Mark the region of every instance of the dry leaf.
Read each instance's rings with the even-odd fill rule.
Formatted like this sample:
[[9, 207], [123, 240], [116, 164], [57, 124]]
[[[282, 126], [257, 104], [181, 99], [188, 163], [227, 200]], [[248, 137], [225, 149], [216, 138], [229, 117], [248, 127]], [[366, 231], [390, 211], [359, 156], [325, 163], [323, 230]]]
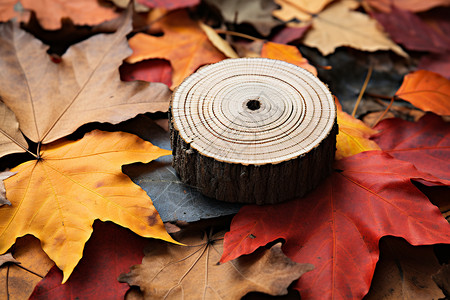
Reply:
[[[150, 8], [138, 2], [138, 0], [133, 0], [134, 7], [135, 11], [141, 13], [150, 11]], [[123, 8], [127, 8], [127, 7], [129, 4], [130, 0], [109, 0], [112, 2], [118, 7]]]
[[20, 264], [20, 262], [15, 259], [14, 258], [11, 253], [7, 253], [3, 255], [0, 255], [0, 267], [4, 266], [2, 265], [8, 263]]
[[230, 58], [236, 58], [240, 57], [238, 55], [227, 41], [220, 37], [214, 29], [209, 26], [205, 24], [200, 22], [199, 25], [201, 28], [205, 33], [212, 44], [225, 55]]
[[125, 60], [129, 63], [135, 63], [146, 59], [157, 58], [168, 59], [171, 63], [173, 70], [172, 87], [176, 87], [189, 75], [196, 71], [201, 65], [219, 62], [227, 57], [217, 50], [197, 23], [190, 19], [186, 11], [182, 10], [177, 10], [167, 15], [159, 22], [155, 24], [163, 30], [164, 34], [161, 38], [141, 33], [138, 33], [129, 40], [130, 45], [133, 50], [133, 54]]
[[35, 12], [40, 23], [46, 30], [55, 30], [61, 28], [61, 18], [70, 18], [76, 25], [96, 25], [105, 21], [113, 19], [118, 16], [111, 7], [107, 7], [100, 4], [98, 0], [79, 0], [75, 1], [59, 0], [21, 0], [20, 2], [25, 9], [33, 10]]
[[[0, 101], [0, 157], [12, 153], [24, 152], [28, 147], [28, 145], [25, 139], [19, 129], [19, 124], [13, 111], [10, 110], [4, 103]], [[23, 147], [18, 146], [22, 145]], [[0, 77], [2, 76], [0, 73]], [[0, 89], [1, 92], [1, 86]]]
[[443, 290], [444, 294], [448, 297], [450, 296], [450, 264], [444, 264], [439, 270], [437, 273], [432, 276], [433, 279], [439, 287]]
[[199, 232], [190, 232], [182, 237], [180, 241], [188, 245], [187, 247], [176, 246], [155, 241], [146, 254], [141, 265], [132, 266], [130, 273], [120, 275], [119, 281], [126, 282], [132, 286], [139, 286], [145, 299], [239, 299], [250, 291], [258, 291], [273, 295], [287, 295], [287, 287], [304, 273], [313, 269], [313, 265], [294, 263], [285, 256], [281, 250], [281, 242], [268, 249], [261, 249], [250, 255], [242, 257], [224, 264], [218, 264], [223, 248], [223, 239], [224, 231], [209, 237]]
[[14, 24], [0, 24], [0, 79], [2, 83], [0, 87], [0, 94], [4, 102], [15, 114], [19, 122], [21, 131], [34, 142], [48, 143], [70, 134], [80, 126], [91, 121], [117, 123], [145, 112], [167, 111], [170, 93], [166, 85], [158, 83], [130, 82], [121, 82], [118, 68], [131, 51], [128, 46], [125, 35], [131, 31], [131, 20], [132, 10], [128, 11], [123, 17], [121, 27], [113, 34], [99, 34], [69, 48], [59, 64], [53, 63], [45, 51], [47, 47]]
[[4, 180], [15, 174], [17, 174], [13, 172], [5, 171], [4, 172], [0, 172], [0, 206], [5, 205], [11, 205], [11, 204], [6, 198], [6, 193], [4, 184], [3, 180]]
[[444, 297], [442, 292], [432, 279], [432, 275], [439, 271], [440, 265], [434, 253], [432, 246], [412, 246], [402, 239], [391, 237], [385, 237], [380, 242], [380, 259], [377, 264], [369, 292], [364, 299], [366, 300], [391, 299], [421, 299], [425, 300], [432, 299], [440, 299]]
[[[0, 299], [7, 299], [6, 281], [8, 282], [8, 287], [9, 295], [11, 300], [20, 299], [28, 299], [32, 293], [35, 286], [48, 272], [54, 264], [48, 257], [42, 249], [39, 240], [30, 235], [27, 235], [18, 239], [15, 244], [13, 250], [14, 257], [19, 261], [21, 266], [35, 273], [35, 274], [29, 272], [15, 265], [9, 265], [9, 271], [5, 268], [0, 269]], [[6, 279], [8, 275], [8, 281]]]
[[388, 38], [385, 33], [381, 31], [376, 21], [372, 19], [367, 15], [356, 11], [351, 11], [345, 3], [341, 1], [334, 4], [332, 4], [323, 11], [313, 18], [312, 28], [305, 35], [303, 41], [305, 45], [318, 48], [323, 55], [327, 55], [333, 53], [336, 48], [342, 46], [346, 46], [365, 51], [391, 50], [400, 55], [406, 57], [408, 56], [402, 49]]
[[302, 56], [297, 47], [288, 45], [281, 44], [270, 42], [265, 42], [262, 48], [261, 53], [261, 57], [282, 60], [296, 65], [305, 69], [309, 71], [317, 77], [317, 71], [315, 67], [309, 64], [308, 60]]
[[316, 0], [312, 1], [308, 0], [275, 0], [276, 3], [281, 6], [281, 9], [273, 11], [273, 15], [279, 19], [286, 22], [296, 19], [300, 21], [308, 21], [316, 14], [320, 12], [324, 9], [326, 5], [334, 0]]
[[226, 22], [233, 24], [238, 24], [247, 23], [253, 25], [258, 32], [264, 36], [268, 36], [270, 33], [272, 28], [283, 23], [272, 17], [272, 13], [277, 7], [273, 0], [255, 0], [251, 1], [229, 0], [206, 0], [206, 2], [216, 7], [221, 13]]
[[335, 155], [336, 159], [341, 159], [345, 157], [351, 156], [364, 151], [375, 150], [381, 150], [377, 143], [369, 139], [369, 137], [379, 132], [367, 126], [361, 121], [353, 117], [342, 110], [342, 106], [335, 97], [335, 102], [337, 109], [337, 120], [339, 127], [339, 131], [336, 144], [337, 149]]
[[26, 162], [10, 170], [19, 173], [5, 181], [7, 197], [13, 205], [0, 207], [0, 254], [8, 250], [17, 238], [26, 234], [31, 234], [40, 239], [43, 249], [64, 273], [63, 283], [67, 280], [77, 263], [81, 259], [84, 245], [92, 233], [92, 224], [96, 218], [105, 221], [109, 220], [127, 228], [144, 237], [152, 237], [174, 242], [165, 229], [160, 217], [146, 193], [122, 173], [122, 165], [137, 162], [149, 162], [161, 156], [170, 154], [170, 150], [163, 150], [131, 134], [119, 132], [108, 133], [96, 130], [85, 135], [81, 140], [75, 141], [61, 140], [41, 147], [40, 160]]

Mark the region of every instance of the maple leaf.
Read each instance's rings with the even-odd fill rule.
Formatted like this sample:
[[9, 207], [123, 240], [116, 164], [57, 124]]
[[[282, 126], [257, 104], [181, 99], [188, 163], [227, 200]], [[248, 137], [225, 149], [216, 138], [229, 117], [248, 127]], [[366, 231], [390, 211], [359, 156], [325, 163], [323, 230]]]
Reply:
[[410, 122], [397, 118], [387, 119], [380, 122], [375, 128], [379, 133], [370, 137], [380, 146], [382, 150], [388, 153], [395, 158], [413, 163], [418, 170], [431, 174], [438, 178], [450, 180], [450, 123], [445, 122], [438, 116], [431, 114], [427, 114], [417, 122]]
[[421, 57], [418, 65], [417, 68], [420, 69], [431, 71], [439, 74], [443, 76], [448, 79], [450, 79], [450, 52], [446, 52], [448, 53], [438, 54], [439, 55], [435, 54], [424, 55]]
[[33, 291], [35, 286], [48, 272], [54, 264], [48, 257], [42, 249], [39, 240], [30, 235], [18, 238], [11, 252], [20, 263], [20, 265], [10, 265], [9, 268], [0, 268], [0, 286], [4, 287], [8, 285], [8, 288], [0, 288], [0, 299], [8, 299], [8, 292], [10, 299], [28, 299]]
[[411, 73], [405, 76], [401, 86], [395, 94], [395, 95], [403, 100], [407, 101], [424, 111], [430, 111], [440, 115], [450, 115], [450, 80], [436, 73], [424, 70], [420, 70]]
[[317, 77], [317, 71], [315, 67], [309, 64], [308, 60], [302, 56], [297, 47], [288, 45], [279, 44], [271, 42], [265, 42], [262, 48], [261, 53], [261, 57], [282, 60], [296, 65], [305, 69], [309, 71]]
[[225, 55], [229, 58], [239, 58], [238, 54], [237, 54], [228, 42], [221, 37], [220, 36], [213, 28], [201, 22], [198, 24], [205, 33], [212, 44]]
[[16, 12], [14, 11], [14, 7], [18, 1], [19, 0], [4, 0], [0, 2], [0, 22], [4, 22], [9, 20], [15, 17], [16, 16]]
[[369, 139], [373, 135], [377, 133], [377, 130], [372, 129], [364, 124], [363, 122], [353, 117], [342, 110], [342, 107], [336, 97], [335, 102], [337, 109], [337, 122], [339, 126], [339, 131], [336, 142], [336, 151], [335, 158], [340, 159], [357, 154], [364, 151], [375, 150], [381, 150], [377, 143]]
[[96, 221], [94, 224], [94, 231], [92, 236], [86, 244], [83, 257], [69, 279], [65, 284], [60, 284], [63, 277], [62, 273], [56, 266], [52, 268], [45, 278], [36, 286], [30, 299], [117, 299], [123, 299], [126, 292], [129, 288], [127, 284], [122, 284], [117, 281], [117, 277], [122, 273], [129, 271], [130, 266], [141, 262], [144, 255], [143, 250], [149, 240], [136, 235], [126, 229], [109, 222], [102, 222]]
[[310, 28], [310, 24], [305, 26], [297, 27], [298, 26], [293, 27], [289, 26], [287, 26], [283, 28], [272, 37], [271, 41], [277, 43], [286, 44], [294, 41], [301, 38]]
[[121, 65], [119, 69], [122, 81], [129, 81], [140, 80], [150, 82], [160, 82], [165, 84], [170, 87], [172, 84], [172, 69], [169, 62], [165, 60], [159, 59], [151, 59], [132, 64], [125, 63]]
[[19, 173], [5, 181], [7, 197], [13, 206], [3, 206], [0, 210], [0, 253], [5, 252], [14, 242], [16, 238], [29, 233], [40, 239], [43, 249], [64, 273], [63, 283], [67, 280], [76, 265], [81, 258], [84, 245], [92, 233], [92, 224], [95, 219], [110, 220], [131, 230], [142, 236], [158, 238], [174, 242], [165, 230], [162, 222], [150, 199], [145, 192], [121, 172], [122, 165], [137, 162], [149, 162], [163, 155], [171, 154], [169, 150], [163, 150], [131, 134], [119, 132], [108, 133], [96, 130], [85, 135], [81, 140], [75, 141], [62, 140], [42, 146], [39, 160], [26, 162], [10, 170]]
[[450, 0], [430, 0], [426, 1], [418, 0], [363, 0], [366, 2], [372, 7], [380, 11], [387, 13], [391, 11], [392, 7], [396, 7], [413, 12], [419, 12], [426, 11], [432, 8], [439, 6], [450, 6]]
[[252, 25], [258, 32], [264, 36], [268, 36], [270, 33], [272, 28], [282, 23], [272, 17], [272, 13], [277, 7], [273, 0], [257, 0], [251, 1], [229, 0], [206, 0], [207, 3], [216, 7], [221, 13], [225, 21], [232, 24], [238, 24], [247, 23]]
[[317, 0], [313, 1], [305, 0], [275, 0], [276, 3], [281, 6], [281, 8], [272, 12], [274, 16], [279, 19], [286, 22], [290, 21], [294, 19], [301, 21], [308, 21], [312, 19], [313, 15], [317, 14], [323, 10], [327, 5], [334, 0]]
[[141, 4], [146, 6], [150, 8], [164, 8], [168, 10], [173, 10], [186, 7], [198, 5], [200, 2], [200, 0], [139, 0], [138, 2]]
[[0, 267], [7, 263], [11, 263], [20, 264], [20, 262], [15, 259], [12, 255], [11, 253], [5, 253], [7, 254], [0, 255]]
[[361, 50], [368, 51], [387, 50], [391, 50], [400, 55], [406, 57], [408, 56], [402, 49], [388, 38], [385, 33], [380, 30], [375, 20], [371, 19], [368, 15], [355, 11], [350, 10], [345, 1], [341, 1], [332, 4], [313, 18], [312, 28], [306, 33], [303, 39], [303, 43], [308, 46], [318, 48], [323, 55], [327, 55], [334, 52], [335, 49], [340, 46], [347, 46]]
[[440, 265], [434, 253], [432, 246], [421, 246], [413, 247], [403, 240], [398, 238], [386, 237], [380, 240], [380, 258], [376, 268], [369, 292], [364, 298], [364, 300], [393, 299], [441, 299], [445, 296], [434, 282], [432, 276], [439, 270]]
[[132, 266], [130, 273], [121, 275], [118, 281], [125, 282], [132, 286], [139, 286], [145, 298], [158, 299], [239, 299], [250, 291], [258, 291], [273, 295], [282, 295], [287, 294], [287, 288], [291, 282], [314, 268], [309, 264], [298, 264], [293, 262], [283, 254], [279, 243], [267, 250], [258, 251], [250, 255], [222, 264], [217, 263], [222, 252], [224, 231], [212, 235], [195, 231], [191, 231], [183, 234], [180, 241], [188, 245], [187, 247], [173, 246], [155, 241], [146, 253], [141, 265]]
[[5, 104], [14, 112], [19, 122], [21, 131], [32, 141], [40, 143], [48, 143], [70, 134], [80, 126], [88, 122], [102, 122], [117, 123], [145, 112], [168, 111], [170, 92], [167, 86], [159, 83], [131, 82], [124, 83], [120, 81], [118, 69], [123, 60], [131, 52], [126, 41], [126, 35], [131, 29], [131, 8], [120, 18], [121, 25], [115, 34], [99, 34], [71, 47], [62, 58], [62, 62], [58, 64], [52, 62], [46, 52], [46, 46], [21, 29], [15, 23], [0, 24], [0, 79], [3, 83], [0, 88], [0, 95]]
[[0, 157], [12, 153], [23, 152], [28, 146], [26, 141], [19, 129], [19, 124], [14, 114], [4, 103], [0, 101]]
[[11, 205], [11, 204], [6, 198], [6, 193], [3, 181], [4, 180], [17, 173], [6, 171], [2, 171], [4, 172], [0, 172], [0, 206], [5, 205]]
[[48, 30], [55, 30], [61, 28], [61, 18], [70, 18], [76, 25], [96, 25], [105, 21], [113, 19], [118, 16], [111, 7], [101, 6], [98, 0], [80, 0], [76, 1], [54, 0], [20, 0], [22, 6], [26, 9], [34, 11], [41, 25]]
[[422, 245], [440, 243], [450, 243], [450, 226], [442, 216], [438, 208], [430, 203], [428, 199], [411, 183], [410, 179], [422, 179], [435, 182], [443, 182], [430, 175], [419, 171], [411, 164], [394, 158], [380, 151], [368, 151], [337, 161], [335, 165], [336, 171], [315, 190], [304, 198], [280, 204], [262, 207], [253, 205], [243, 207], [233, 219], [230, 230], [225, 236], [224, 252], [220, 262], [225, 262], [241, 255], [250, 253], [259, 247], [277, 239], [284, 239], [283, 252], [295, 262], [309, 262], [315, 266], [314, 270], [305, 274], [295, 285], [295, 289], [299, 290], [302, 297], [314, 299], [360, 299], [367, 293], [379, 255], [378, 242], [382, 236], [391, 235], [405, 238], [412, 245]]
[[392, 7], [390, 13], [378, 13], [374, 12], [370, 14], [380, 23], [389, 34], [394, 41], [401, 44], [406, 48], [410, 50], [435, 52], [442, 53], [450, 50], [450, 38], [440, 34], [431, 27], [429, 26], [416, 15], [408, 11]]
[[169, 60], [173, 68], [173, 87], [177, 86], [189, 75], [202, 65], [218, 62], [226, 58], [222, 53], [213, 46], [204, 32], [197, 23], [190, 19], [186, 11], [182, 10], [178, 10], [168, 14], [156, 25], [161, 27], [165, 35], [161, 37], [151, 36], [143, 33], [139, 33], [132, 37], [129, 41], [130, 46], [133, 50], [133, 54], [125, 60], [129, 63], [135, 63], [142, 60], [154, 58], [166, 59]]

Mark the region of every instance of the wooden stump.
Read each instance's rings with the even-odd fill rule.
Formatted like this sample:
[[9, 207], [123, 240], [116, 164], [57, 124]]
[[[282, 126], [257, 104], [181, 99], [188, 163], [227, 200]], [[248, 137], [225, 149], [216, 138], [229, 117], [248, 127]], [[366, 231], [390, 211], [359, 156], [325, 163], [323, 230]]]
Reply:
[[205, 195], [221, 200], [231, 202], [266, 204], [275, 203], [302, 196], [319, 184], [331, 171], [334, 158], [337, 132], [336, 111], [333, 98], [327, 87], [308, 71], [294, 65], [281, 61], [262, 58], [228, 59], [202, 68], [188, 78], [177, 88], [172, 97], [170, 114], [171, 139], [174, 159], [172, 164], [183, 182], [196, 187]]

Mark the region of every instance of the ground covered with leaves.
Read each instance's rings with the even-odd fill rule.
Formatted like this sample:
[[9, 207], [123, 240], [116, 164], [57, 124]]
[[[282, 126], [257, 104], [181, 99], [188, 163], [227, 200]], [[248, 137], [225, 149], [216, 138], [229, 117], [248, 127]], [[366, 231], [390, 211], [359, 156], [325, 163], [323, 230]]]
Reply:
[[[44, 1], [8, 0], [0, 4], [0, 170], [0, 299], [222, 299], [300, 299], [441, 299], [450, 297], [450, 122], [450, 3], [445, 0], [422, 1], [408, 0], [257, 0], [247, 1], [225, 0], [137, 0], [132, 6], [125, 0]], [[173, 89], [201, 66], [239, 57], [262, 57], [287, 61], [311, 72], [328, 85], [335, 98], [339, 128], [334, 172], [305, 197], [274, 205], [244, 205], [221, 202], [204, 196], [195, 189], [182, 183], [172, 167], [167, 113]]]

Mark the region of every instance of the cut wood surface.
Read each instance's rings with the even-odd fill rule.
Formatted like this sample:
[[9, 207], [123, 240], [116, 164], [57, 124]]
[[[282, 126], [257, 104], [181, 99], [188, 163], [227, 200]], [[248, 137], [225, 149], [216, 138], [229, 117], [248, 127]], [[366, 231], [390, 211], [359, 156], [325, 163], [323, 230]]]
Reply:
[[335, 106], [333, 98], [327, 87], [312, 74], [301, 68], [283, 61], [261, 58], [243, 58], [226, 60], [202, 68], [185, 80], [174, 92], [171, 105], [171, 136], [175, 169], [183, 181], [198, 188], [205, 195], [224, 201], [254, 203], [262, 204], [279, 202], [303, 195], [317, 185], [321, 179], [330, 173], [335, 150], [335, 143], [337, 131]]

